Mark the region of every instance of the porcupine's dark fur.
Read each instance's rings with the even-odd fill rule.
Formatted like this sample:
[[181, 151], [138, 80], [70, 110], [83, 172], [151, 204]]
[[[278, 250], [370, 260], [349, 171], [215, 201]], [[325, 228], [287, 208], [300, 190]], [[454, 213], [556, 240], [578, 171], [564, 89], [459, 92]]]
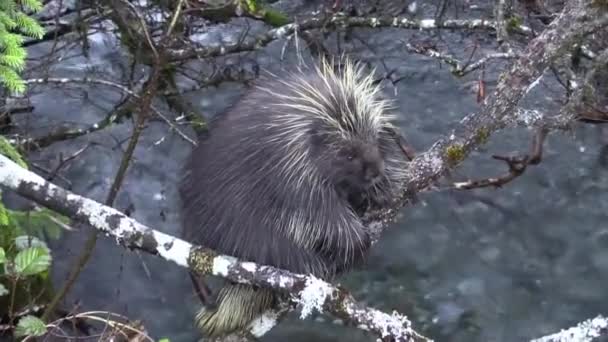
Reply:
[[[221, 253], [303, 274], [311, 274], [328, 280], [362, 261], [370, 244], [370, 239], [357, 214], [369, 207], [384, 205], [393, 199], [405, 169], [405, 158], [390, 133], [392, 129], [386, 101], [380, 99], [379, 89], [359, 65], [346, 60], [337, 71], [325, 59], [319, 65], [278, 76], [266, 75], [235, 105], [211, 124], [209, 136], [192, 151], [181, 187], [185, 238]], [[244, 329], [254, 318], [275, 305], [276, 297], [272, 290], [228, 283], [218, 294], [215, 308], [202, 310], [197, 316], [197, 324], [206, 336], [217, 336]]]

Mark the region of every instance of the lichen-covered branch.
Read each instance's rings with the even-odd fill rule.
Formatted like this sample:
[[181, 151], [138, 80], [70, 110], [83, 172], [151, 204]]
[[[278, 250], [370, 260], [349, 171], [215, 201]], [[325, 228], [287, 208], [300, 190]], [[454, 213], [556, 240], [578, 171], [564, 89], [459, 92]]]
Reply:
[[571, 328], [549, 335], [536, 339], [531, 340], [530, 342], [591, 342], [596, 340], [599, 338], [608, 336], [608, 318], [598, 314], [595, 318], [584, 321]]
[[[183, 240], [152, 229], [142, 224], [113, 208], [73, 193], [46, 181], [41, 177], [23, 168], [5, 156], [0, 155], [0, 184], [35, 202], [80, 222], [87, 224], [115, 239], [118, 244], [130, 249], [141, 250], [188, 268], [200, 275], [214, 275], [227, 278], [233, 281], [271, 287], [277, 290], [285, 291], [293, 295], [293, 301], [300, 305], [302, 318], [306, 317], [314, 310], [331, 313], [360, 328], [371, 331], [383, 339], [388, 338], [392, 341], [430, 341], [414, 331], [409, 320], [404, 316], [397, 313], [389, 314], [365, 306], [357, 302], [344, 289], [332, 285], [310, 275], [298, 275], [272, 267], [242, 261], [230, 256], [220, 255], [209, 249], [191, 244]], [[257, 325], [252, 326], [251, 331], [257, 334], [263, 334], [277, 322], [260, 320]]]
[[[417, 192], [423, 191], [449, 170], [457, 166], [476, 148], [486, 143], [491, 134], [505, 127], [508, 122], [522, 120], [517, 117], [519, 101], [536, 85], [547, 68], [558, 58], [573, 48], [586, 34], [608, 26], [608, 11], [599, 11], [591, 5], [590, 1], [580, 0], [570, 0], [557, 18], [537, 37], [531, 41], [510, 68], [502, 74], [494, 91], [484, 102], [480, 111], [466, 116], [450, 134], [440, 139], [427, 151], [418, 155], [410, 164], [408, 181], [404, 186], [400, 204], [404, 205], [412, 200]], [[397, 211], [395, 207], [368, 214], [364, 219], [370, 230], [373, 237], [378, 238], [385, 226], [384, 222], [392, 221], [396, 217]]]
[[600, 13], [589, 7], [589, 1], [574, 0], [569, 2], [556, 20], [549, 25], [548, 29], [530, 42], [527, 47], [507, 72], [503, 73], [492, 95], [486, 99], [480, 111], [469, 115], [464, 118], [458, 128], [449, 136], [436, 142], [432, 148], [412, 161], [411, 169], [412, 173], [408, 186], [409, 189], [421, 190], [425, 188], [449, 169], [459, 164], [472, 150], [486, 142], [490, 134], [504, 127], [507, 118], [517, 112], [517, 104], [542, 75], [555, 59], [570, 49], [587, 33], [604, 26], [608, 25], [608, 13]]
[[[296, 31], [304, 31], [325, 28], [366, 27], [371, 28], [390, 27], [408, 29], [430, 30], [437, 29], [478, 29], [495, 30], [496, 22], [491, 20], [475, 19], [450, 19], [441, 21], [433, 19], [416, 20], [403, 17], [349, 17], [342, 14], [337, 14], [328, 18], [317, 16], [303, 20], [298, 23], [290, 23], [266, 32], [246, 41], [216, 46], [211, 46], [176, 49], [171, 50], [169, 54], [171, 60], [176, 61], [185, 60], [193, 58], [204, 58], [215, 57], [228, 54], [258, 49], [276, 40], [286, 38]], [[520, 25], [519, 32], [529, 34], [531, 29]]]
[[21, 150], [30, 151], [36, 151], [47, 147], [56, 142], [70, 139], [74, 139], [82, 136], [87, 135], [106, 128], [111, 125], [119, 122], [133, 110], [132, 105], [129, 105], [126, 100], [113, 109], [103, 118], [95, 123], [83, 128], [67, 127], [60, 127], [45, 135], [40, 137], [30, 138], [22, 138], [18, 135], [12, 136], [7, 140], [13, 145], [18, 146]]
[[520, 56], [513, 52], [495, 53], [489, 54], [482, 58], [474, 62], [464, 63], [459, 60], [455, 57], [447, 53], [440, 52], [434, 48], [426, 46], [418, 46], [407, 43], [406, 47], [408, 51], [424, 55], [429, 57], [434, 58], [447, 64], [451, 67], [451, 72], [457, 76], [463, 76], [471, 72], [479, 69], [485, 66], [489, 61], [499, 59], [506, 59], [508, 60], [517, 58]]

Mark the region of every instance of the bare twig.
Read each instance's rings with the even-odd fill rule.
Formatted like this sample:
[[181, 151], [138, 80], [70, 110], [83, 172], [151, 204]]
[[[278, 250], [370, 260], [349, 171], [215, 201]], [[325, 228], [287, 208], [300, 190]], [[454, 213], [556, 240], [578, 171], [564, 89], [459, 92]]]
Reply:
[[[570, 0], [557, 18], [537, 37], [530, 42], [517, 61], [501, 76], [493, 93], [485, 99], [479, 112], [468, 115], [462, 119], [459, 126], [450, 134], [439, 140], [427, 151], [418, 155], [410, 164], [410, 177], [404, 187], [400, 204], [405, 205], [415, 192], [425, 190], [449, 170], [455, 168], [476, 148], [487, 142], [492, 133], [505, 127], [517, 111], [517, 104], [538, 82], [544, 72], [554, 60], [573, 47], [586, 34], [608, 25], [608, 13], [598, 11], [588, 6], [588, 1], [578, 0]], [[392, 221], [397, 214], [397, 210], [384, 210], [367, 215], [365, 220], [370, 226], [370, 231], [373, 236], [380, 236], [385, 225], [374, 223]]]
[[[124, 86], [114, 82], [96, 78], [82, 77], [84, 78], [55, 78], [49, 77], [47, 78], [34, 78], [25, 80], [25, 84], [45, 84], [49, 83], [62, 84], [74, 83], [87, 84], [97, 84], [115, 88], [136, 99], [140, 100], [143, 98], [133, 91]], [[150, 109], [170, 127], [174, 131], [181, 137], [196, 147], [197, 143], [180, 130], [173, 122], [152, 105], [151, 105]], [[86, 134], [91, 129], [97, 130], [99, 126], [93, 125], [87, 130], [79, 132], [75, 132], [75, 134], [79, 134], [83, 132]], [[111, 120], [103, 119], [106, 124], [114, 122], [118, 117], [110, 117]], [[27, 144], [28, 140], [19, 142], [22, 144]]]
[[522, 156], [505, 156], [493, 155], [492, 157], [495, 159], [504, 161], [509, 167], [508, 173], [504, 175], [480, 180], [472, 180], [454, 183], [453, 186], [458, 189], [469, 189], [489, 187], [501, 187], [523, 174], [529, 165], [536, 165], [541, 163], [543, 146], [544, 141], [548, 132], [546, 129], [541, 128], [537, 130], [534, 138], [530, 153]]
[[491, 60], [500, 59], [514, 59], [520, 57], [519, 54], [512, 52], [495, 53], [489, 54], [482, 58], [474, 62], [463, 63], [455, 57], [447, 53], [443, 53], [430, 46], [422, 45], [423, 44], [414, 45], [410, 43], [406, 43], [405, 45], [408, 51], [420, 54], [437, 59], [451, 66], [451, 72], [457, 76], [463, 76], [484, 66]]
[[[158, 53], [155, 47], [150, 46], [155, 55], [155, 61], [150, 75], [145, 85], [139, 108], [137, 118], [133, 132], [126, 150], [124, 154], [105, 202], [109, 207], [113, 204], [126, 176], [126, 173], [131, 163], [135, 149], [144, 130], [150, 116], [150, 112], [153, 110], [152, 103], [157, 91], [164, 60]], [[69, 273], [68, 278], [63, 285], [51, 300], [42, 317], [43, 320], [47, 320], [53, 313], [56, 307], [69, 291], [92, 255], [98, 236], [95, 230], [90, 233], [85, 245], [74, 266]], [[142, 22], [142, 29], [148, 39], [149, 36], [145, 22]], [[148, 41], [152, 45], [152, 40]], [[137, 16], [142, 20], [141, 16]]]
[[69, 162], [73, 160], [83, 153], [85, 151], [92, 145], [90, 144], [86, 144], [86, 145], [72, 154], [66, 158], [63, 157], [63, 153], [59, 155], [59, 162], [58, 164], [52, 171], [49, 175], [47, 179], [48, 181], [52, 182], [55, 176], [56, 177], [57, 176], [61, 168], [62, 168]]

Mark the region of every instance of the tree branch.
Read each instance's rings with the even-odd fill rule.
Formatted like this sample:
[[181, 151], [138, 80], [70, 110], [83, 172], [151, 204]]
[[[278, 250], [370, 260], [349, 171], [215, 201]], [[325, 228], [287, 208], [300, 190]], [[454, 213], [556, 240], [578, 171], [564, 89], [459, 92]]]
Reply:
[[576, 326], [560, 332], [539, 338], [531, 340], [531, 342], [590, 342], [599, 337], [608, 336], [608, 318], [598, 315], [597, 317], [581, 322]]
[[[131, 90], [127, 87], [114, 82], [101, 79], [88, 77], [78, 78], [59, 78], [48, 77], [44, 78], [36, 78], [23, 80], [27, 84], [66, 84], [70, 83], [85, 84], [95, 84], [107, 86], [118, 90], [137, 100], [141, 100], [142, 96]], [[152, 105], [150, 105], [150, 109], [174, 131], [182, 138], [196, 147], [197, 143], [180, 130], [173, 122]], [[101, 123], [106, 125], [112, 123], [119, 118], [114, 115], [110, 115], [109, 117], [102, 119], [100, 123], [96, 123], [87, 129], [77, 129], [73, 130], [66, 136], [79, 136], [98, 130]], [[35, 139], [27, 139], [19, 142], [19, 144], [27, 146], [30, 145], [35, 148]]]
[[[450, 19], [441, 21], [433, 19], [412, 20], [406, 17], [349, 17], [342, 14], [337, 14], [328, 18], [313, 17], [297, 23], [291, 23], [268, 31], [244, 42], [210, 47], [197, 47], [182, 49], [173, 49], [168, 53], [172, 61], [179, 61], [194, 58], [206, 58], [246, 51], [254, 50], [264, 46], [275, 40], [286, 38], [296, 31], [305, 31], [324, 28], [366, 27], [371, 28], [389, 27], [409, 29], [429, 30], [438, 29], [477, 29], [496, 30], [496, 21], [477, 19]], [[526, 34], [532, 33], [530, 29], [522, 25], [517, 28], [519, 32]]]
[[[509, 122], [522, 120], [516, 114], [521, 113], [517, 106], [520, 100], [533, 88], [537, 85], [545, 70], [559, 57], [569, 50], [587, 34], [608, 25], [608, 12], [592, 8], [588, 0], [570, 0], [559, 15], [541, 35], [531, 41], [508, 71], [502, 74], [492, 95], [486, 98], [479, 112], [465, 116], [451, 134], [440, 139], [427, 151], [418, 155], [409, 165], [409, 180], [404, 184], [399, 206], [404, 206], [415, 198], [415, 194], [429, 187], [444, 174], [457, 166], [475, 149], [485, 144], [493, 133], [505, 127]], [[393, 221], [398, 213], [397, 208], [390, 208], [366, 214], [363, 219], [374, 239], [378, 239], [386, 225], [384, 223]]]
[[[185, 241], [147, 227], [113, 208], [73, 193], [46, 181], [41, 177], [19, 166], [5, 156], [0, 155], [0, 184], [14, 191], [24, 197], [80, 222], [87, 224], [116, 239], [117, 243], [129, 249], [141, 250], [173, 262], [180, 266], [188, 268], [198, 275], [215, 275], [237, 282], [269, 287], [292, 294], [292, 301], [299, 304], [301, 308], [301, 318], [306, 318], [315, 310], [321, 312], [326, 311], [362, 329], [371, 331], [381, 338], [393, 341], [431, 341], [412, 329], [410, 321], [404, 316], [396, 312], [389, 314], [365, 306], [359, 303], [345, 290], [338, 286], [334, 286], [311, 275], [294, 274], [277, 268], [241, 261], [233, 257], [218, 254], [209, 249], [191, 244]], [[251, 328], [253, 334], [262, 335], [276, 324], [276, 316], [268, 314], [262, 319], [255, 321]]]

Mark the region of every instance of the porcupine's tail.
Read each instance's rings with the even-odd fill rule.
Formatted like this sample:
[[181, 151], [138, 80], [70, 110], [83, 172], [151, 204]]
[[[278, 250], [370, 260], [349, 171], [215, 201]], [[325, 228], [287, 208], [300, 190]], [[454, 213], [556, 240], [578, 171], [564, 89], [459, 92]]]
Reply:
[[234, 283], [226, 285], [220, 290], [216, 300], [216, 306], [211, 309], [203, 307], [196, 316], [196, 324], [203, 334], [209, 337], [217, 337], [227, 335], [231, 333], [243, 330], [256, 318], [266, 311], [273, 308], [278, 303], [276, 293], [270, 289], [255, 287], [248, 285]]

